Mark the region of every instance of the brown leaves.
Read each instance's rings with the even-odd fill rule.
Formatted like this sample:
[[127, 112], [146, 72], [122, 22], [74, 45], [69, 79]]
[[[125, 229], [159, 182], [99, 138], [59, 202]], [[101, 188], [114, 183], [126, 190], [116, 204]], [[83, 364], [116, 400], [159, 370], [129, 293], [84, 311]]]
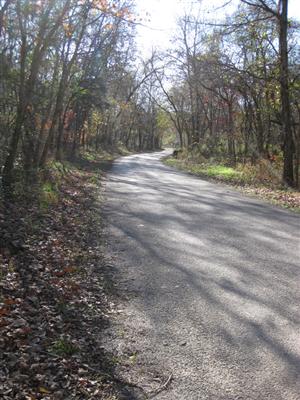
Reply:
[[74, 30], [74, 26], [68, 23], [64, 23], [63, 26], [63, 27], [66, 37], [71, 38], [73, 34], [75, 29]]
[[62, 271], [58, 271], [54, 272], [55, 276], [60, 277], [76, 272], [76, 268], [74, 267], [64, 267]]
[[41, 385], [38, 389], [40, 393], [45, 394], [50, 394], [51, 392], [49, 390], [42, 386]]
[[4, 326], [8, 325], [8, 323], [7, 319], [3, 318], [9, 316], [11, 312], [11, 306], [18, 304], [21, 302], [21, 299], [8, 298], [4, 298], [2, 304], [3, 304], [0, 308], [0, 327], [4, 327]]
[[21, 301], [21, 299], [5, 298], [7, 299], [3, 299], [5, 300], [3, 301], [6, 306], [10, 306], [12, 305], [19, 304]]
[[[0, 398], [6, 400], [18, 400], [23, 399], [38, 400], [42, 399], [57, 400], [68, 398], [79, 399], [105, 398], [105, 388], [111, 393], [111, 388], [102, 377], [104, 357], [101, 347], [101, 331], [104, 324], [104, 309], [108, 307], [105, 293], [101, 289], [103, 285], [103, 277], [95, 266], [101, 266], [102, 255], [98, 246], [100, 223], [98, 225], [99, 210], [95, 210], [96, 205], [95, 186], [96, 179], [91, 179], [92, 173], [75, 171], [62, 184], [57, 202], [42, 211], [38, 204], [27, 205], [21, 202], [10, 210], [10, 215], [6, 215], [4, 230], [0, 229], [7, 236], [7, 242], [3, 243], [1, 256], [2, 274], [0, 281], [0, 378]], [[16, 243], [13, 255], [8, 251], [11, 241]]]
[[5, 316], [9, 314], [9, 312], [8, 308], [4, 307], [1, 307], [0, 310], [0, 317]]
[[248, 185], [243, 188], [243, 192], [251, 195], [255, 195], [261, 198], [269, 201], [274, 204], [297, 211], [300, 211], [300, 193], [296, 191], [290, 190], [285, 190], [275, 189], [264, 187], [257, 187]]

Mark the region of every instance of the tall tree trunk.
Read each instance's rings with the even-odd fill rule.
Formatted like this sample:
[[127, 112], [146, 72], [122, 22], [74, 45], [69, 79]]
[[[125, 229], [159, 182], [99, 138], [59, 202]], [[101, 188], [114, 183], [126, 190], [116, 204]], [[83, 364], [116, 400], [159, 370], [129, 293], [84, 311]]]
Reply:
[[288, 28], [288, 0], [281, 0], [281, 12], [279, 21], [279, 25], [280, 34], [279, 38], [280, 50], [280, 74], [281, 96], [281, 109], [282, 125], [284, 142], [283, 155], [284, 159], [283, 178], [284, 182], [290, 186], [294, 186], [293, 156], [294, 149], [291, 122], [291, 115], [289, 93], [289, 83], [288, 60], [287, 32]]
[[19, 101], [17, 109], [15, 126], [9, 146], [8, 154], [6, 158], [3, 170], [3, 178], [2, 182], [6, 190], [10, 190], [13, 179], [13, 174], [14, 164], [17, 154], [18, 150], [18, 146], [22, 133], [22, 129], [27, 103], [25, 99], [25, 70], [27, 50], [27, 37], [20, 21], [22, 36], [21, 40], [22, 40], [20, 55], [20, 76], [19, 97]]
[[18, 149], [18, 145], [21, 135], [22, 128], [24, 116], [24, 112], [23, 107], [20, 107], [17, 113], [15, 128], [12, 135], [11, 142], [10, 142], [8, 155], [5, 162], [3, 170], [3, 186], [8, 189], [11, 185], [13, 180], [13, 172], [14, 164], [17, 154]]
[[228, 151], [231, 162], [233, 166], [236, 164], [236, 153], [235, 149], [234, 128], [233, 107], [233, 104], [231, 100], [227, 103], [228, 105], [228, 131]]

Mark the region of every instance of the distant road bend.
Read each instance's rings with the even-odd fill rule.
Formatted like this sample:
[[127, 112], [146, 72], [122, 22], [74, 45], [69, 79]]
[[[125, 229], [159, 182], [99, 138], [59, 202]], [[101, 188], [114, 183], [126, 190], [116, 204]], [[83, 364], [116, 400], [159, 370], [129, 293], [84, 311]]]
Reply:
[[156, 400], [231, 400], [235, 399], [276, 400], [300, 400], [300, 317], [299, 216], [245, 196], [225, 186], [208, 182], [163, 165], [159, 159], [165, 154], [160, 152], [126, 157], [117, 160], [108, 176], [106, 211], [108, 223], [109, 254], [115, 254], [120, 286], [134, 294], [124, 306], [123, 325], [138, 354], [136, 364], [131, 367], [137, 372], [153, 367], [173, 374], [173, 380], [167, 389], [158, 394]]

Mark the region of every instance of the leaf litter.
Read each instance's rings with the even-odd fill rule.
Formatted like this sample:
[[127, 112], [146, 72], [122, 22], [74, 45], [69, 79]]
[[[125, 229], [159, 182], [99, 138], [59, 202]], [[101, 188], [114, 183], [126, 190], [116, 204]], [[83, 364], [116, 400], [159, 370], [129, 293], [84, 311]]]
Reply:
[[99, 207], [99, 180], [94, 179], [94, 172], [76, 169], [62, 181], [59, 190], [59, 201], [41, 208], [37, 200], [19, 198], [12, 204], [2, 204], [0, 211], [0, 369], [0, 397], [4, 400], [19, 400], [117, 399], [121, 384], [114, 376], [112, 357], [102, 347], [101, 337], [109, 322], [109, 316], [116, 311], [107, 290], [111, 285], [106, 282], [108, 278], [107, 266], [104, 261], [101, 246], [102, 223]]

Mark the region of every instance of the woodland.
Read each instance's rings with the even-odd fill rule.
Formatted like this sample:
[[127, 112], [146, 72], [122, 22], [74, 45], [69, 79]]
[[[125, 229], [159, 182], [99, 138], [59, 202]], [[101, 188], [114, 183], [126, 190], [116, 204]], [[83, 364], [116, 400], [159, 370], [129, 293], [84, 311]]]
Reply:
[[[3, 333], [0, 337], [0, 397], [4, 399], [47, 399], [116, 398], [121, 392], [122, 383], [115, 379], [111, 359], [101, 351], [97, 356], [90, 350], [98, 346], [98, 332], [92, 331], [99, 321], [105, 326], [105, 315], [115, 312], [109, 299], [110, 291], [101, 273], [95, 271], [95, 264], [105, 264], [95, 236], [102, 222], [96, 222], [99, 183], [110, 162], [120, 154], [158, 150], [167, 147], [176, 148], [175, 157], [199, 165], [221, 164], [231, 168], [242, 166], [250, 171], [267, 170], [272, 172], [264, 175], [265, 185], [274, 179], [282, 191], [299, 190], [300, 128], [300, 22], [288, 17], [288, 0], [241, 0], [232, 15], [217, 21], [209, 21], [201, 14], [186, 14], [178, 19], [176, 32], [169, 50], [154, 50], [146, 60], [140, 57], [135, 38], [137, 27], [146, 23], [143, 15], [137, 15], [134, 0], [0, 0], [0, 328]], [[79, 321], [76, 317], [77, 310], [89, 310]], [[98, 307], [98, 314], [91, 311]]]
[[2, 185], [7, 187], [20, 175], [31, 178], [51, 160], [62, 160], [89, 149], [98, 150], [119, 145], [133, 151], [150, 150], [161, 147], [163, 134], [170, 131], [177, 136], [177, 143], [181, 148], [196, 149], [205, 157], [220, 157], [234, 164], [238, 161], [278, 160], [281, 165], [283, 181], [287, 186], [297, 186], [299, 182], [299, 122], [300, 118], [299, 47], [299, 22], [287, 19], [287, 1], [241, 1], [238, 10], [222, 22], [208, 23], [200, 16], [186, 15], [178, 20], [178, 28], [172, 49], [163, 53], [154, 52], [148, 60], [138, 59], [135, 43], [135, 29], [138, 22], [133, 2], [85, 1], [1, 1], [0, 26], [1, 40], [1, 86], [0, 99], [1, 111], [0, 158]]

